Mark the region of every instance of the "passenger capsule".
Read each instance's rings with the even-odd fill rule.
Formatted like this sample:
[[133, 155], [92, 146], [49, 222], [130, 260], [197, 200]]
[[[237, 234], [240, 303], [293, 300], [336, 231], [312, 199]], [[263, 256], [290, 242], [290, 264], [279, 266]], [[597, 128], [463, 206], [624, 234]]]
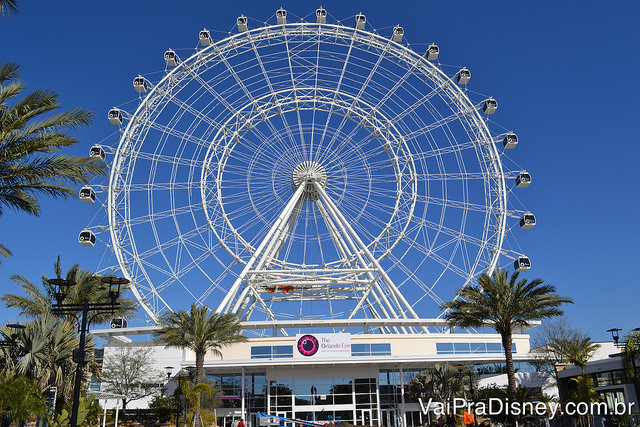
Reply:
[[512, 149], [516, 147], [518, 143], [518, 138], [516, 134], [512, 132], [508, 132], [503, 140], [503, 145], [505, 149]]
[[92, 231], [88, 230], [84, 230], [80, 232], [78, 239], [79, 243], [84, 246], [94, 246], [96, 242], [96, 238], [94, 233]]
[[327, 11], [323, 8], [320, 8], [316, 10], [316, 22], [319, 24], [325, 24], [326, 22]]
[[281, 25], [285, 25], [286, 23], [286, 19], [287, 13], [285, 9], [281, 8], [277, 10], [276, 13], [277, 24]]
[[514, 262], [514, 267], [515, 271], [520, 272], [526, 271], [530, 269], [531, 267], [531, 263], [529, 258], [525, 256], [519, 256]]
[[490, 98], [486, 100], [483, 106], [483, 112], [486, 114], [494, 114], [497, 109], [498, 105], [496, 100], [492, 98]]
[[528, 187], [531, 183], [532, 179], [531, 175], [527, 172], [525, 171], [521, 171], [517, 176], [515, 182], [517, 187], [520, 188], [524, 188]]
[[86, 203], [94, 203], [96, 199], [96, 194], [94, 190], [90, 187], [86, 186], [81, 188], [79, 195], [80, 200]]
[[439, 47], [435, 44], [431, 44], [428, 48], [425, 54], [426, 59], [430, 61], [434, 61], [438, 59], [439, 51]]
[[403, 38], [404, 32], [403, 28], [399, 26], [395, 26], [397, 27], [394, 27], [392, 35], [392, 41], [397, 42], [401, 42]]
[[458, 84], [465, 85], [469, 82], [471, 75], [470, 71], [466, 68], [463, 68], [458, 72], [456, 76], [456, 80]]
[[244, 32], [248, 31], [247, 17], [246, 17], [243, 15], [241, 15], [241, 16], [237, 18], [237, 23], [238, 31], [240, 32]]
[[108, 118], [111, 124], [117, 125], [121, 125], [123, 121], [123, 116], [120, 110], [116, 108], [114, 108], [108, 111]]
[[89, 157], [94, 158], [98, 158], [103, 161], [105, 160], [106, 156], [106, 154], [103, 148], [99, 145], [96, 145], [92, 146], [89, 152]]
[[176, 54], [173, 50], [169, 49], [171, 50], [166, 51], [164, 55], [164, 58], [167, 66], [171, 66], [172, 67], [177, 65], [177, 58]]
[[133, 86], [136, 92], [138, 93], [142, 93], [147, 92], [148, 88], [147, 82], [145, 78], [141, 76], [139, 76], [133, 79]]
[[355, 23], [356, 29], [363, 30], [365, 27], [366, 22], [366, 18], [364, 14], [357, 14], [355, 18]]
[[212, 44], [212, 40], [210, 34], [210, 33], [207, 29], [203, 29], [203, 30], [199, 32], [199, 36], [200, 44], [203, 46], [208, 46]]
[[536, 220], [535, 216], [531, 213], [525, 213], [520, 219], [520, 227], [523, 229], [529, 229], [533, 228], [536, 224]]

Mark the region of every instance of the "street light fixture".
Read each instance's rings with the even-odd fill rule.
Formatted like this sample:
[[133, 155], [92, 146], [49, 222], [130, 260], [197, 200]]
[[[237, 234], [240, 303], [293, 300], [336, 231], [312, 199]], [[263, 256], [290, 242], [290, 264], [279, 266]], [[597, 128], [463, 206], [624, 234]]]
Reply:
[[[13, 360], [17, 355], [17, 350], [19, 346], [17, 339], [20, 335], [18, 331], [24, 329], [26, 326], [19, 324], [5, 324], [6, 327], [10, 328], [11, 331], [9, 335], [5, 335], [6, 337], [4, 340], [0, 341], [0, 348], [7, 348], [5, 355]], [[4, 360], [5, 364], [7, 362], [6, 357]]]
[[25, 326], [20, 324], [7, 324], [5, 325], [11, 329], [11, 334], [7, 336], [6, 340], [0, 341], [0, 348], [14, 348], [18, 347], [17, 339], [19, 336], [19, 330], [25, 329]]
[[[179, 427], [180, 417], [182, 410], [181, 400], [182, 392], [182, 382], [183, 376], [180, 374], [181, 370], [177, 374], [177, 387], [174, 393], [176, 401], [176, 427]], [[166, 366], [165, 370], [167, 374], [167, 379], [170, 379], [173, 368], [172, 366]], [[184, 422], [186, 426], [186, 410], [185, 412], [185, 417]]]
[[[628, 346], [629, 342], [628, 341], [620, 341], [620, 337], [619, 332], [623, 329], [617, 328], [611, 328], [606, 331], [612, 333], [612, 338], [616, 347], [620, 349], [628, 349], [630, 354], [633, 372], [633, 382], [636, 398], [640, 400], [640, 388], [638, 384], [638, 377], [636, 363], [636, 357], [637, 349], [631, 346]], [[632, 332], [636, 332], [640, 331], [640, 328], [635, 328], [630, 331]], [[623, 352], [618, 355], [622, 356]]]
[[91, 319], [88, 318], [89, 312], [102, 312], [109, 311], [113, 312], [122, 305], [117, 300], [120, 295], [121, 286], [130, 282], [125, 278], [107, 276], [101, 278], [101, 282], [109, 285], [109, 302], [103, 303], [90, 303], [87, 297], [82, 304], [63, 304], [67, 294], [67, 288], [76, 284], [74, 280], [58, 278], [50, 279], [47, 282], [57, 288], [54, 294], [56, 301], [51, 310], [53, 314], [69, 314], [75, 317], [81, 310], [82, 316], [80, 323], [79, 330], [80, 334], [79, 347], [73, 351], [73, 361], [77, 364], [75, 378], [74, 393], [72, 411], [70, 422], [71, 427], [77, 427], [77, 421], [83, 369], [86, 362], [86, 353], [85, 349], [86, 339], [86, 335]]
[[[474, 384], [475, 370], [475, 366], [469, 364], [469, 368], [467, 369], [463, 366], [461, 366], [459, 371], [461, 375], [467, 374], [468, 375], [470, 391], [471, 403], [475, 402], [474, 401]], [[477, 427], [477, 421], [475, 413], [473, 415], [473, 425]]]

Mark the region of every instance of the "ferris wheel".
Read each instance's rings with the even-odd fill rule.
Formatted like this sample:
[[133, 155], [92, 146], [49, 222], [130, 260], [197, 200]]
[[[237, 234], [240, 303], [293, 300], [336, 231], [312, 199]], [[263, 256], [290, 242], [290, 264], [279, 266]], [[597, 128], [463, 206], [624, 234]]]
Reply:
[[[529, 258], [504, 246], [505, 234], [512, 228], [532, 228], [536, 219], [531, 213], [510, 207], [508, 194], [531, 183], [531, 175], [521, 170], [506, 170], [502, 156], [519, 142], [514, 132], [490, 133], [487, 118], [498, 109], [494, 98], [473, 99], [466, 90], [472, 73], [466, 67], [449, 74], [439, 65], [439, 47], [433, 43], [423, 52], [415, 52], [404, 42], [404, 29], [398, 26], [385, 35], [370, 29], [363, 14], [356, 15], [352, 25], [328, 23], [326, 10], [319, 8], [310, 22], [289, 22], [285, 9], [277, 10], [274, 23], [253, 29], [245, 15], [237, 18], [237, 32], [215, 42], [206, 28], [199, 33], [199, 47], [189, 52], [168, 50], [164, 56], [167, 71], [157, 83], [139, 74], [132, 83], [141, 100], [135, 112], [113, 107], [108, 119], [122, 130], [117, 147], [93, 146], [90, 154], [107, 160], [111, 169], [109, 185], [105, 187], [108, 226], [87, 227], [80, 235], [81, 243], [92, 246], [103, 231], [107, 233], [121, 271], [132, 283], [134, 293], [150, 317], [196, 303], [249, 320], [326, 319], [405, 319], [437, 317], [442, 303], [454, 297], [456, 290], [507, 261], [520, 271], [530, 268]], [[97, 187], [81, 189], [83, 201], [96, 201]]]

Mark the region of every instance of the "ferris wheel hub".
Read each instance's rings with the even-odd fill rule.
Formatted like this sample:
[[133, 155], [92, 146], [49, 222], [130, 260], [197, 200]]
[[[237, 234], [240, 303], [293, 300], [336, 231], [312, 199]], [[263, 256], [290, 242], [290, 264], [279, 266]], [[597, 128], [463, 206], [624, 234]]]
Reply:
[[318, 163], [314, 161], [306, 161], [298, 164], [294, 169], [292, 175], [293, 188], [297, 189], [303, 182], [307, 182], [305, 188], [301, 197], [305, 200], [315, 200], [319, 197], [314, 183], [316, 182], [324, 189], [326, 188], [327, 180], [327, 176], [326, 169]]

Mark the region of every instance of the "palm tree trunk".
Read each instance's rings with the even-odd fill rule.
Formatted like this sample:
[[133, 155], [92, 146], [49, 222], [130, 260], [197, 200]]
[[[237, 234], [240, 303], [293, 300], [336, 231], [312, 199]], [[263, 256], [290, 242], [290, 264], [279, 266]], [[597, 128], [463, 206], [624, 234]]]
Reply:
[[[502, 342], [505, 354], [506, 364], [507, 377], [508, 381], [508, 387], [509, 405], [517, 401], [517, 388], [516, 384], [514, 367], [513, 363], [512, 344], [512, 333], [511, 329], [504, 332], [501, 332]], [[510, 415], [508, 419], [512, 421], [512, 416]]]
[[[196, 385], [202, 382], [203, 368], [205, 353], [198, 352], [196, 355], [196, 364], [195, 383]], [[200, 408], [199, 402], [194, 412], [194, 417], [193, 422], [194, 426], [200, 426], [201, 423]], [[198, 396], [198, 401], [200, 400]]]

